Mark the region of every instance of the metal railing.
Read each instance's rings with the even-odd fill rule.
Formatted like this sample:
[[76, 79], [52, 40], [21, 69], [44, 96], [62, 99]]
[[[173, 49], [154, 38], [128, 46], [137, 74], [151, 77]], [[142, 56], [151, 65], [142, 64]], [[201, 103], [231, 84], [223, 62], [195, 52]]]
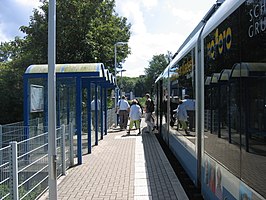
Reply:
[[[9, 145], [9, 142], [14, 141], [21, 141], [25, 139], [25, 134], [23, 134], [27, 131], [30, 133], [34, 134], [32, 135], [37, 135], [44, 132], [43, 127], [43, 123], [40, 117], [29, 121], [29, 126], [24, 126], [24, 124], [25, 123], [21, 122], [12, 123], [4, 125], [0, 125], [0, 148], [5, 147], [3, 146]], [[28, 136], [31, 137], [31, 135]]]
[[[29, 126], [24, 126], [23, 122], [19, 122], [6, 125], [0, 125], [0, 199], [28, 199], [30, 200], [39, 198], [48, 188], [48, 132], [43, 133], [48, 128], [43, 126], [43, 122], [39, 119], [30, 120]], [[74, 166], [74, 158], [77, 157], [77, 145], [76, 136], [74, 136], [74, 128], [72, 124], [67, 125], [63, 125], [56, 130], [57, 158], [57, 176], [65, 175], [66, 171], [69, 167]], [[115, 122], [114, 113], [115, 109], [108, 109], [107, 114], [107, 127], [108, 129], [113, 126]], [[28, 133], [28, 139], [25, 139], [25, 132]]]
[[107, 125], [108, 129], [114, 125], [116, 121], [115, 122], [116, 117], [115, 108], [111, 108], [113, 109], [108, 109], [107, 112]]
[[[40, 134], [25, 140], [19, 142], [13, 141], [6, 147], [0, 149], [3, 159], [0, 166], [0, 199], [36, 199], [40, 195], [47, 190], [48, 186], [48, 133]], [[75, 154], [73, 138], [73, 128], [70, 124], [66, 126], [62, 125], [56, 132], [57, 156], [57, 176], [65, 175], [66, 169], [74, 165], [74, 156]]]

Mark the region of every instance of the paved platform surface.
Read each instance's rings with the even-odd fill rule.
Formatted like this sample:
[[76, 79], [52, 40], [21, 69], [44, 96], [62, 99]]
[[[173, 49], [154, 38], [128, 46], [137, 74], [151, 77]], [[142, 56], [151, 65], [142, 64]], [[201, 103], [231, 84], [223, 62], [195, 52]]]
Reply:
[[[96, 200], [174, 200], [178, 199], [183, 200], [188, 199], [180, 183], [154, 134], [152, 133], [146, 133], [144, 128], [141, 135], [137, 135], [137, 130], [131, 131], [131, 135], [127, 136], [125, 131], [109, 130], [108, 135], [104, 136], [104, 140], [99, 141], [99, 145], [92, 148], [92, 153], [87, 155], [83, 156], [83, 164], [79, 165], [67, 170], [67, 175], [62, 177], [58, 181], [58, 186], [57, 199], [67, 200], [83, 200], [87, 199]], [[47, 191], [40, 199], [49, 199]]]

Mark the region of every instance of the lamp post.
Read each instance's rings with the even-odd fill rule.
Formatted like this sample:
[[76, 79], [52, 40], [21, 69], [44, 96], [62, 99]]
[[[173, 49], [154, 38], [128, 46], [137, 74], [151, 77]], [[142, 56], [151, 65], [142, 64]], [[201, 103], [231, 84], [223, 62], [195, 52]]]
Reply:
[[118, 73], [121, 72], [120, 85], [120, 98], [122, 95], [122, 89], [123, 85], [122, 80], [122, 72], [123, 72], [127, 71], [124, 69], [122, 69], [118, 71]]
[[55, 73], [56, 75], [55, 67], [56, 59], [55, 54], [56, 56], [56, 0], [49, 1], [48, 32], [48, 150], [49, 176], [48, 180], [49, 190], [49, 199], [57, 200], [57, 171], [56, 162], [57, 158], [56, 147], [56, 78]]
[[[117, 63], [117, 46], [121, 46], [127, 44], [127, 42], [117, 42], [117, 44], [116, 42], [114, 46], [115, 60], [115, 67], [114, 65], [115, 71], [115, 75], [114, 73], [115, 79], [115, 109], [117, 106], [118, 97], [117, 88], [117, 76], [116, 78], [117, 70], [116, 71]], [[117, 124], [118, 119], [117, 121], [117, 116], [115, 116], [115, 124], [117, 127], [118, 122]]]

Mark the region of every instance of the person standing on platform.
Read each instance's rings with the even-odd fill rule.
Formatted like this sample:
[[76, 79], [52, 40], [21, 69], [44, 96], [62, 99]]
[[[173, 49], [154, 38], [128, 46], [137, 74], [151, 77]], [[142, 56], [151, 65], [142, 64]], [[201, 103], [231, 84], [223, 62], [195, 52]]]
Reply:
[[140, 121], [142, 113], [141, 112], [141, 108], [138, 104], [137, 106], [137, 101], [134, 99], [132, 102], [132, 106], [131, 104], [129, 116], [130, 120], [129, 129], [127, 133], [128, 133], [129, 136], [130, 133], [131, 128], [132, 130], [134, 123], [135, 125], [137, 130], [138, 128], [139, 130], [138, 134], [140, 134]]
[[124, 95], [123, 94], [121, 98], [117, 103], [117, 108], [119, 111], [119, 118], [120, 130], [125, 130], [127, 126], [128, 121], [128, 117], [130, 106]]
[[145, 117], [145, 121], [147, 124], [147, 130], [146, 132], [150, 133], [155, 129], [154, 120], [152, 114], [154, 111], [154, 104], [152, 99], [151, 99], [149, 94], [148, 93], [145, 95], [147, 100], [146, 99], [145, 106], [145, 113], [146, 111]]

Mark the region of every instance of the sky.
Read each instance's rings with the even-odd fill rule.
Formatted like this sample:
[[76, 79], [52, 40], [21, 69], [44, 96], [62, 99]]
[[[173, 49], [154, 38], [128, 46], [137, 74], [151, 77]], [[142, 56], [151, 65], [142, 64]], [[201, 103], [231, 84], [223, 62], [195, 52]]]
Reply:
[[[123, 76], [136, 77], [140, 75], [144, 75], [144, 69], [149, 67], [149, 63], [154, 55], [165, 54], [169, 51], [174, 54], [186, 38], [216, 1], [217, 0], [116, 0], [116, 11], [119, 15], [127, 18], [128, 22], [132, 24], [131, 31], [131, 37], [128, 44], [131, 49], [131, 54], [127, 57], [122, 65], [126, 71], [123, 72]], [[33, 8], [38, 8], [39, 0], [0, 0], [0, 42], [13, 40], [17, 36], [23, 37], [22, 31], [20, 33], [19, 27], [23, 25], [28, 26], [30, 18]]]

